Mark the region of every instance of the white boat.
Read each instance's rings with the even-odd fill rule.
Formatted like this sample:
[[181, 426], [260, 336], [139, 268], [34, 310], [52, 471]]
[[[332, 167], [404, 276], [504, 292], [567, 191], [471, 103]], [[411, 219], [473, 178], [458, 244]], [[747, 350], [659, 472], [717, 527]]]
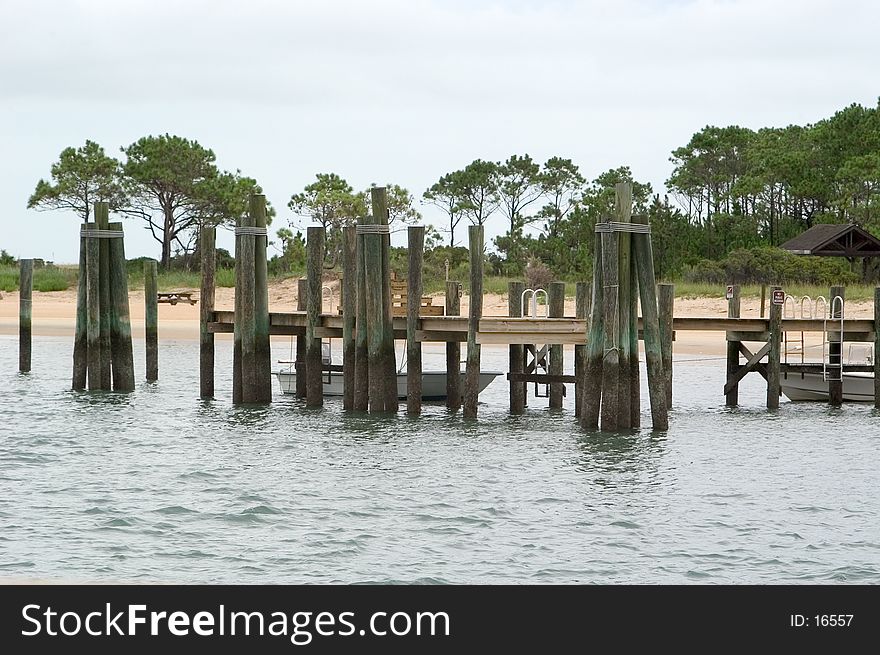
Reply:
[[[823, 373], [789, 373], [781, 378], [780, 385], [783, 393], [792, 401], [829, 401], [829, 383], [824, 378]], [[843, 383], [843, 401], [870, 402], [874, 401], [874, 374], [865, 372], [847, 372], [842, 375]]]
[[[446, 389], [447, 376], [445, 371], [423, 371], [422, 376], [422, 399], [428, 401], [445, 400], [447, 396]], [[343, 373], [339, 371], [324, 371], [322, 375], [324, 396], [343, 396]], [[283, 394], [294, 394], [296, 389], [296, 372], [292, 364], [276, 372]], [[501, 375], [501, 371], [481, 371], [479, 378], [479, 392], [483, 391], [497, 376]], [[398, 397], [402, 399], [407, 398], [407, 372], [397, 373]], [[464, 372], [462, 372], [461, 388], [464, 389]]]

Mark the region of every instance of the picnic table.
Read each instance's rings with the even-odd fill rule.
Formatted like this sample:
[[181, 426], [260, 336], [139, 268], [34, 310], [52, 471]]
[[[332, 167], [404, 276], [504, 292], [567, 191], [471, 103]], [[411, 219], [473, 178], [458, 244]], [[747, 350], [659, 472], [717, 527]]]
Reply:
[[193, 292], [166, 292], [162, 293], [157, 293], [157, 303], [168, 303], [175, 306], [178, 302], [187, 302], [191, 305], [197, 304], [198, 300], [192, 298]]

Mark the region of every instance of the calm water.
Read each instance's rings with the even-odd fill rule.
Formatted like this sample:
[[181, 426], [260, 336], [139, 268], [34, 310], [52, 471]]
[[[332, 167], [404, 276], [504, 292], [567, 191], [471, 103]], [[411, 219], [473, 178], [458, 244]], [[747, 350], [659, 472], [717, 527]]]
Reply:
[[[78, 581], [233, 583], [261, 582], [540, 583], [600, 582], [623, 583], [757, 583], [800, 582], [880, 583], [880, 415], [868, 406], [849, 405], [838, 411], [819, 405], [784, 403], [776, 415], [761, 409], [765, 389], [751, 376], [741, 390], [741, 409], [724, 409], [722, 361], [679, 361], [675, 381], [676, 405], [668, 434], [588, 435], [575, 426], [568, 397], [565, 411], [548, 411], [544, 399], [533, 399], [525, 417], [506, 415], [507, 388], [499, 378], [481, 395], [480, 421], [468, 422], [438, 406], [428, 406], [422, 419], [347, 417], [335, 399], [316, 412], [279, 393], [269, 408], [234, 408], [229, 401], [231, 344], [218, 342], [218, 400], [198, 400], [197, 343], [162, 343], [159, 382], [126, 395], [69, 392], [71, 339], [35, 338], [33, 374], [17, 375], [17, 339], [0, 338], [0, 579], [58, 579]], [[506, 350], [484, 348], [484, 368], [505, 369]], [[434, 347], [426, 355], [426, 367], [442, 365], [442, 352]], [[143, 342], [135, 342], [138, 379], [143, 377]], [[287, 345], [278, 343], [274, 355], [287, 356]]]

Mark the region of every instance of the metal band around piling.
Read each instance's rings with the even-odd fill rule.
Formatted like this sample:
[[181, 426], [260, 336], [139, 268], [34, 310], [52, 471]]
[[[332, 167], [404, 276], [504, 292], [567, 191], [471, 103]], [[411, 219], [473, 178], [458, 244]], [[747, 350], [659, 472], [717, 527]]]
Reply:
[[651, 230], [650, 225], [637, 223], [609, 222], [597, 223], [595, 226], [595, 233], [602, 233], [625, 232], [630, 233], [645, 233], [650, 234]]
[[388, 224], [358, 224], [356, 227], [356, 234], [390, 234], [390, 230]]
[[105, 239], [116, 238], [123, 238], [124, 236], [123, 232], [115, 230], [89, 229], [81, 229], [81, 237], [88, 238], [101, 238]]
[[241, 226], [236, 227], [234, 232], [236, 236], [248, 235], [253, 236], [267, 236], [268, 234], [267, 228], [263, 227]]

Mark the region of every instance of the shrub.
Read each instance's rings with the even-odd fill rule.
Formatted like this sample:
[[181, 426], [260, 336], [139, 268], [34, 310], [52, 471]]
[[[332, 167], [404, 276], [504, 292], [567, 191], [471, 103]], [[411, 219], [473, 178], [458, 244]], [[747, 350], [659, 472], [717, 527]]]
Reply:
[[850, 284], [858, 282], [858, 276], [850, 270], [848, 263], [841, 259], [819, 257], [799, 256], [778, 248], [760, 247], [748, 249], [738, 249], [731, 252], [722, 260], [702, 260], [687, 269], [684, 273], [685, 281], [699, 283], [724, 284], [786, 284], [795, 283], [819, 285], [842, 284]]
[[533, 289], [547, 289], [550, 283], [554, 281], [555, 277], [552, 271], [544, 264], [536, 258], [530, 258], [525, 268], [524, 272], [526, 287]]

